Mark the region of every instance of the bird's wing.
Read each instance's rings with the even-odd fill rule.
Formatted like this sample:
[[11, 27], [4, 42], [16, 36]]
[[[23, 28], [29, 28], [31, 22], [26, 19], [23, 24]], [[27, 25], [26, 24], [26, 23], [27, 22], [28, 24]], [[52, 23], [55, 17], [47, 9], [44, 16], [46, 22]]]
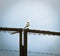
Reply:
[[25, 24], [27, 25], [23, 28], [26, 28], [30, 26], [29, 24]]

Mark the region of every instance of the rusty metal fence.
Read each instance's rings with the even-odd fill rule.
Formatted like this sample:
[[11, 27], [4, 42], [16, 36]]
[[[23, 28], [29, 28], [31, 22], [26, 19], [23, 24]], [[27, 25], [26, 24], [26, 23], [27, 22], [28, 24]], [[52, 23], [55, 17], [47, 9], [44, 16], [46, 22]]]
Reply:
[[[19, 56], [27, 56], [27, 37], [28, 33], [27, 35], [28, 31], [30, 33], [42, 34], [46, 35], [45, 34], [49, 35], [53, 35], [60, 36], [60, 32], [54, 32], [50, 31], [38, 30], [29, 29], [17, 28], [10, 28], [4, 27], [0, 27], [0, 31], [8, 31], [6, 32], [11, 31], [15, 31], [15, 32], [11, 34], [19, 33], [19, 42], [20, 40], [19, 47]], [[24, 45], [22, 45], [22, 32], [24, 32], [23, 36], [24, 34]]]

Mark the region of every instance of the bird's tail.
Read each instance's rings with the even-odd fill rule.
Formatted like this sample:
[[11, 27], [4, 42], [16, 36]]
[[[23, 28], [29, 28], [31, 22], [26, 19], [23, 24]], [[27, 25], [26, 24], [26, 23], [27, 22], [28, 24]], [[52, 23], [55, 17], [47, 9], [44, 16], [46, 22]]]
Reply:
[[26, 29], [26, 27], [23, 28]]

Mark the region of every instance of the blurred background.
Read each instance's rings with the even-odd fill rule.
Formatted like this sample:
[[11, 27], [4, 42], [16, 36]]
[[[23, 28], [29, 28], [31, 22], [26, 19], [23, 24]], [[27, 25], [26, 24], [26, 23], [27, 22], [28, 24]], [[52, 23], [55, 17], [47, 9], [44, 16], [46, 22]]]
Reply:
[[[60, 0], [0, 0], [0, 27], [4, 27], [19, 28], [24, 28], [24, 27], [26, 23], [26, 22], [30, 22], [30, 27], [28, 28], [32, 29], [43, 30], [51, 31], [60, 32]], [[44, 56], [55, 56], [59, 55], [60, 56], [60, 36], [45, 35], [41, 34], [42, 35], [36, 34], [28, 34], [28, 56], [41, 56], [39, 55]], [[18, 33], [13, 35], [9, 34], [11, 33], [5, 32], [0, 32], [0, 56], [19, 56], [19, 35]]]

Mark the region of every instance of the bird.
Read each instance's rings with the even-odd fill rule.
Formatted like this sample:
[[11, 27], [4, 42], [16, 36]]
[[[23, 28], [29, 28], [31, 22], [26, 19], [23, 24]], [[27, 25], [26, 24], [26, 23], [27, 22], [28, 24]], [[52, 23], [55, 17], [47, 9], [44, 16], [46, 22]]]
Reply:
[[[29, 29], [30, 24], [31, 23], [27, 22], [24, 28], [25, 29]], [[16, 31], [14, 32], [10, 33], [12, 34], [19, 33]]]
[[29, 29], [30, 24], [31, 23], [27, 22], [24, 28], [25, 29]]

